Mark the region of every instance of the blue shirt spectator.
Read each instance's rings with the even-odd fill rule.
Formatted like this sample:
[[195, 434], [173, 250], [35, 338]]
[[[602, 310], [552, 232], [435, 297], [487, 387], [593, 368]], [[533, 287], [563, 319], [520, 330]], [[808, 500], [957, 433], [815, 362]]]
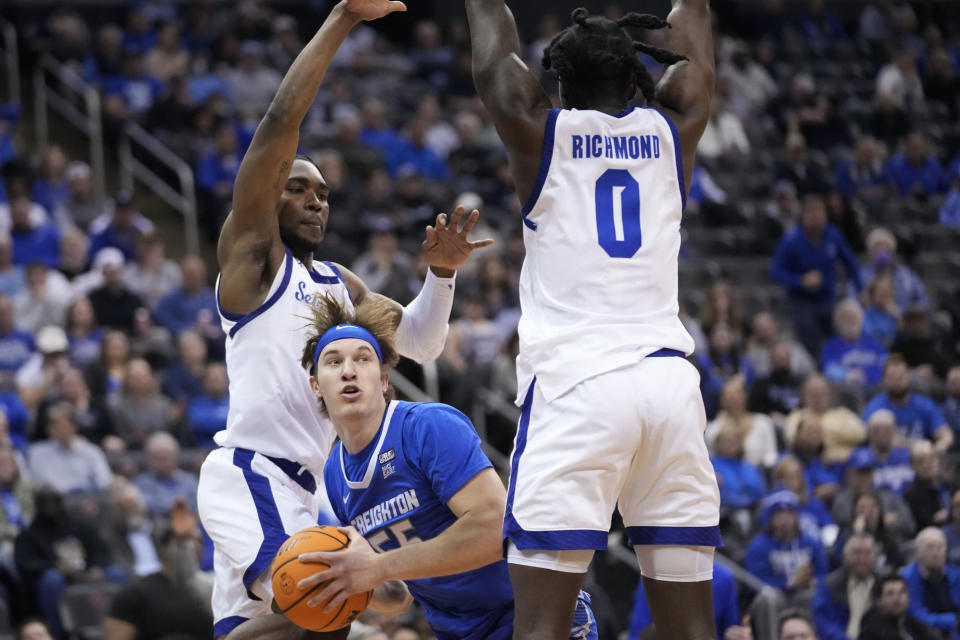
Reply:
[[[847, 539], [843, 551], [843, 565], [818, 582], [812, 605], [812, 611], [820, 640], [856, 640], [859, 634], [859, 620], [851, 627], [851, 606], [861, 617], [872, 604], [872, 587], [877, 577], [873, 570], [876, 559], [875, 542], [870, 534], [859, 534]], [[851, 595], [858, 600], [851, 604]]]
[[181, 262], [182, 280], [181, 288], [160, 299], [157, 304], [154, 315], [157, 323], [177, 335], [186, 330], [194, 328], [205, 317], [207, 322], [215, 321], [218, 315], [215, 295], [212, 288], [206, 285], [206, 266], [198, 256], [188, 256]]
[[874, 339], [866, 336], [861, 336], [854, 341], [847, 341], [843, 336], [833, 336], [823, 346], [822, 365], [825, 376], [833, 383], [850, 382], [852, 377], [860, 378], [868, 389], [877, 384], [882, 379], [882, 367], [888, 355], [886, 348]]
[[25, 449], [27, 442], [26, 433], [30, 415], [19, 394], [13, 391], [0, 391], [0, 410], [6, 417], [8, 425], [8, 431], [12, 444], [18, 449]]
[[960, 442], [960, 366], [954, 366], [948, 372], [945, 387], [946, 396], [944, 401], [941, 406], [942, 413], [947, 423], [953, 431], [955, 442]]
[[942, 426], [946, 424], [944, 417], [934, 401], [928, 397], [910, 392], [902, 403], [894, 402], [887, 393], [881, 393], [869, 401], [863, 412], [863, 418], [866, 422], [874, 412], [883, 409], [893, 412], [896, 417], [898, 431], [904, 436], [912, 438], [923, 438], [934, 440], [936, 431]]
[[196, 500], [198, 480], [195, 475], [178, 468], [179, 456], [179, 447], [175, 439], [167, 432], [157, 432], [149, 437], [145, 444], [148, 470], [137, 476], [134, 482], [141, 491], [148, 511], [154, 516], [168, 517], [176, 501], [182, 498], [194, 512], [197, 507]]
[[[786, 287], [791, 298], [796, 298], [830, 304], [836, 299], [836, 263], [839, 259], [844, 263], [848, 277], [853, 281], [858, 292], [862, 287], [859, 265], [853, 252], [837, 228], [827, 223], [827, 214], [822, 198], [809, 195], [805, 201], [800, 225], [785, 234], [779, 243], [772, 261], [771, 272], [773, 279]], [[809, 274], [815, 272], [820, 276], [815, 278]]]
[[803, 534], [799, 529], [797, 517], [797, 498], [792, 492], [780, 491], [765, 499], [761, 518], [764, 530], [751, 541], [744, 557], [745, 568], [769, 585], [781, 589], [806, 588], [813, 584], [797, 584], [794, 579], [800, 567], [809, 566], [814, 577], [822, 577], [827, 573], [828, 567], [821, 543]]
[[912, 483], [914, 478], [914, 472], [910, 465], [910, 453], [906, 448], [898, 447], [892, 448], [886, 456], [881, 456], [872, 448], [867, 446], [857, 448], [852, 455], [863, 456], [869, 459], [874, 469], [874, 486], [876, 490], [887, 489], [898, 495], [902, 495], [904, 489]]
[[945, 633], [948, 638], [956, 638], [960, 598], [960, 567], [945, 563], [945, 548], [940, 560], [925, 557], [926, 553], [920, 547], [928, 545], [945, 545], [942, 532], [938, 529], [928, 529], [917, 535], [917, 560], [903, 568], [900, 573], [906, 581], [910, 597], [909, 612], [920, 621]]
[[13, 248], [13, 262], [24, 267], [35, 263], [44, 265], [54, 270], [60, 263], [60, 232], [53, 224], [43, 224], [34, 228], [14, 228], [11, 233]]
[[[712, 588], [714, 616], [716, 625], [717, 638], [724, 638], [724, 633], [731, 627], [740, 625], [740, 617], [736, 584], [733, 573], [714, 559]], [[638, 640], [640, 633], [652, 625], [653, 621], [646, 598], [642, 580], [639, 580], [629, 627], [628, 640]]]
[[942, 165], [928, 150], [928, 142], [925, 135], [919, 132], [912, 132], [905, 139], [904, 152], [891, 157], [885, 168], [885, 180], [896, 188], [901, 196], [930, 196], [944, 190], [944, 173]]
[[29, 333], [14, 328], [13, 306], [10, 297], [4, 294], [0, 294], [0, 371], [12, 374], [24, 364], [35, 351], [33, 336]]
[[432, 180], [445, 180], [449, 175], [449, 170], [444, 162], [437, 153], [426, 144], [427, 123], [417, 119], [411, 126], [409, 141], [401, 141], [386, 152], [386, 163], [391, 176], [396, 177], [404, 171], [412, 171]]
[[879, 343], [885, 347], [889, 346], [894, 340], [897, 334], [897, 319], [889, 313], [875, 305], [871, 304], [864, 312], [863, 329], [863, 335]]
[[[921, 279], [916, 273], [897, 258], [897, 242], [893, 234], [885, 228], [876, 228], [867, 236], [866, 243], [868, 256], [867, 261], [861, 272], [861, 276], [864, 282], [875, 283], [883, 283], [885, 276], [892, 280], [893, 292], [893, 300], [900, 310], [904, 310], [911, 306], [930, 307], [930, 302]], [[887, 292], [879, 291], [882, 295]]]
[[[126, 53], [123, 73], [105, 78], [102, 85], [103, 93], [109, 97], [119, 97], [126, 111], [135, 115], [146, 113], [151, 108], [163, 89], [163, 83], [158, 79], [144, 72], [142, 57], [139, 51], [129, 49]], [[126, 115], [116, 113], [113, 115]]]
[[110, 247], [118, 249], [123, 253], [124, 259], [128, 262], [135, 260], [137, 243], [140, 237], [152, 231], [154, 226], [133, 207], [133, 195], [127, 191], [119, 191], [115, 197], [115, 208], [109, 220], [95, 220], [91, 226], [91, 237], [88, 252], [88, 259], [92, 261], [100, 250]]
[[711, 461], [717, 474], [722, 506], [738, 509], [750, 508], [762, 498], [766, 491], [766, 482], [756, 465], [744, 460], [742, 439], [739, 434], [731, 429], [721, 429], [714, 442], [715, 455], [711, 456]]
[[235, 129], [229, 125], [224, 125], [217, 130], [216, 139], [216, 149], [212, 151], [202, 158], [198, 164], [196, 172], [198, 186], [212, 197], [230, 199], [241, 157], [238, 151], [238, 139]]
[[187, 412], [187, 422], [198, 447], [213, 448], [217, 446], [213, 439], [214, 434], [225, 429], [229, 408], [228, 383], [226, 369], [222, 363], [215, 363], [207, 366], [204, 378], [204, 392], [189, 402]]

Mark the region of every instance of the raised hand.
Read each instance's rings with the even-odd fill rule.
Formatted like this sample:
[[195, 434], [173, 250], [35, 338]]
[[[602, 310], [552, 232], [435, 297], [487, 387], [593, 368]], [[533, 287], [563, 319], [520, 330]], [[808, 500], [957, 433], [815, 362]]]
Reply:
[[461, 230], [460, 225], [465, 210], [464, 206], [458, 206], [448, 221], [445, 213], [437, 215], [436, 226], [426, 226], [426, 238], [422, 245], [428, 264], [437, 276], [448, 277], [468, 259], [473, 250], [492, 245], [494, 241], [490, 239], [470, 242], [467, 238], [479, 219], [479, 211], [472, 210]]
[[401, 1], [381, 0], [343, 0], [342, 4], [346, 13], [358, 20], [363, 20], [367, 21], [381, 18], [393, 12], [403, 12], [407, 9], [405, 4]]

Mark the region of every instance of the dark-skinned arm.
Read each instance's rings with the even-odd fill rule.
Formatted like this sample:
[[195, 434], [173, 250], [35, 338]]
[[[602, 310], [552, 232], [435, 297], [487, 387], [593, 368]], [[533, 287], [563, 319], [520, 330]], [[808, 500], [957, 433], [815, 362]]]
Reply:
[[552, 105], [550, 100], [538, 81], [523, 61], [516, 23], [510, 10], [502, 0], [465, 0], [472, 45], [474, 81], [479, 95], [487, 109], [507, 151], [518, 194], [523, 202], [532, 193], [540, 167], [546, 122]]
[[667, 34], [666, 49], [689, 58], [669, 67], [657, 85], [655, 97], [652, 105], [662, 110], [674, 123], [678, 131], [683, 159], [683, 165], [686, 190], [690, 188], [696, 148], [708, 121], [715, 88], [715, 72], [711, 17], [709, 0], [672, 0], [672, 10], [667, 19], [671, 26]]
[[285, 186], [298, 147], [300, 126], [314, 100], [336, 51], [354, 26], [363, 20], [375, 19], [392, 12], [406, 9], [402, 3], [383, 0], [343, 0], [335, 6], [319, 30], [293, 62], [267, 112], [258, 126], [250, 146], [239, 167], [233, 194], [233, 209], [224, 224], [218, 244], [218, 261], [221, 269], [220, 302], [228, 312], [249, 313], [261, 303], [276, 271], [284, 258], [285, 251], [280, 237], [276, 206]]

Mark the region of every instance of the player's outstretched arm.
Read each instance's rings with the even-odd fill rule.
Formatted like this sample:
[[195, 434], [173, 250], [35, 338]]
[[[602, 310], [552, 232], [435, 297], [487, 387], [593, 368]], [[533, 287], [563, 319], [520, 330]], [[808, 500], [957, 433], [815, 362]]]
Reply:
[[439, 535], [426, 541], [411, 544], [378, 554], [354, 528], [341, 528], [351, 539], [351, 545], [345, 551], [308, 553], [300, 556], [301, 561], [327, 564], [331, 567], [299, 582], [298, 587], [305, 590], [328, 579], [330, 583], [308, 601], [308, 606], [315, 606], [331, 598], [324, 609], [333, 611], [350, 595], [370, 590], [388, 580], [409, 580], [445, 576], [477, 569], [502, 559], [502, 521], [507, 493], [493, 468], [487, 468], [470, 479], [446, 504], [458, 519]]
[[319, 89], [328, 67], [340, 45], [354, 26], [361, 21], [376, 19], [392, 12], [405, 10], [403, 3], [384, 0], [342, 0], [333, 9], [319, 30], [293, 62], [267, 112], [258, 126], [250, 146], [239, 167], [233, 194], [233, 208], [224, 225], [218, 244], [218, 260], [221, 268], [220, 299], [227, 311], [245, 313], [258, 306], [284, 256], [275, 207], [286, 183], [299, 141], [299, 128]]
[[552, 104], [539, 82], [523, 61], [517, 27], [511, 11], [502, 0], [465, 0], [472, 45], [474, 81], [479, 95], [487, 109], [506, 148], [519, 196], [523, 202], [532, 193], [539, 171], [546, 123]]
[[691, 183], [695, 151], [709, 118], [715, 85], [715, 69], [710, 6], [708, 0], [672, 0], [672, 10], [667, 19], [671, 26], [667, 34], [667, 49], [675, 53], [686, 56], [688, 60], [670, 66], [657, 85], [654, 105], [664, 109], [677, 127], [683, 154], [685, 180], [688, 190]]
[[[474, 250], [492, 245], [493, 239], [471, 241], [468, 237], [481, 215], [476, 209], [472, 211], [461, 226], [465, 209], [460, 205], [448, 219], [446, 214], [442, 213], [437, 216], [435, 226], [427, 226], [425, 240], [422, 245], [430, 269], [421, 291], [405, 308], [391, 300], [396, 313], [397, 330], [395, 336], [396, 345], [400, 354], [419, 362], [429, 361], [438, 357], [444, 348], [454, 293], [454, 276], [456, 271], [469, 257]], [[367, 295], [379, 295], [370, 291], [358, 276], [342, 266], [338, 266], [351, 293], [354, 304], [359, 304]]]

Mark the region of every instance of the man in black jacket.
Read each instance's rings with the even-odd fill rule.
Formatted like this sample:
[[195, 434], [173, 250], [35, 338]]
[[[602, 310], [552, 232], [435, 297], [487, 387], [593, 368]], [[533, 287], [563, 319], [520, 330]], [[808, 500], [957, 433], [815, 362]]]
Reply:
[[940, 637], [935, 630], [919, 621], [907, 612], [910, 598], [905, 580], [901, 576], [893, 574], [883, 578], [874, 586], [877, 604], [866, 613], [861, 621], [859, 640], [936, 640]]

